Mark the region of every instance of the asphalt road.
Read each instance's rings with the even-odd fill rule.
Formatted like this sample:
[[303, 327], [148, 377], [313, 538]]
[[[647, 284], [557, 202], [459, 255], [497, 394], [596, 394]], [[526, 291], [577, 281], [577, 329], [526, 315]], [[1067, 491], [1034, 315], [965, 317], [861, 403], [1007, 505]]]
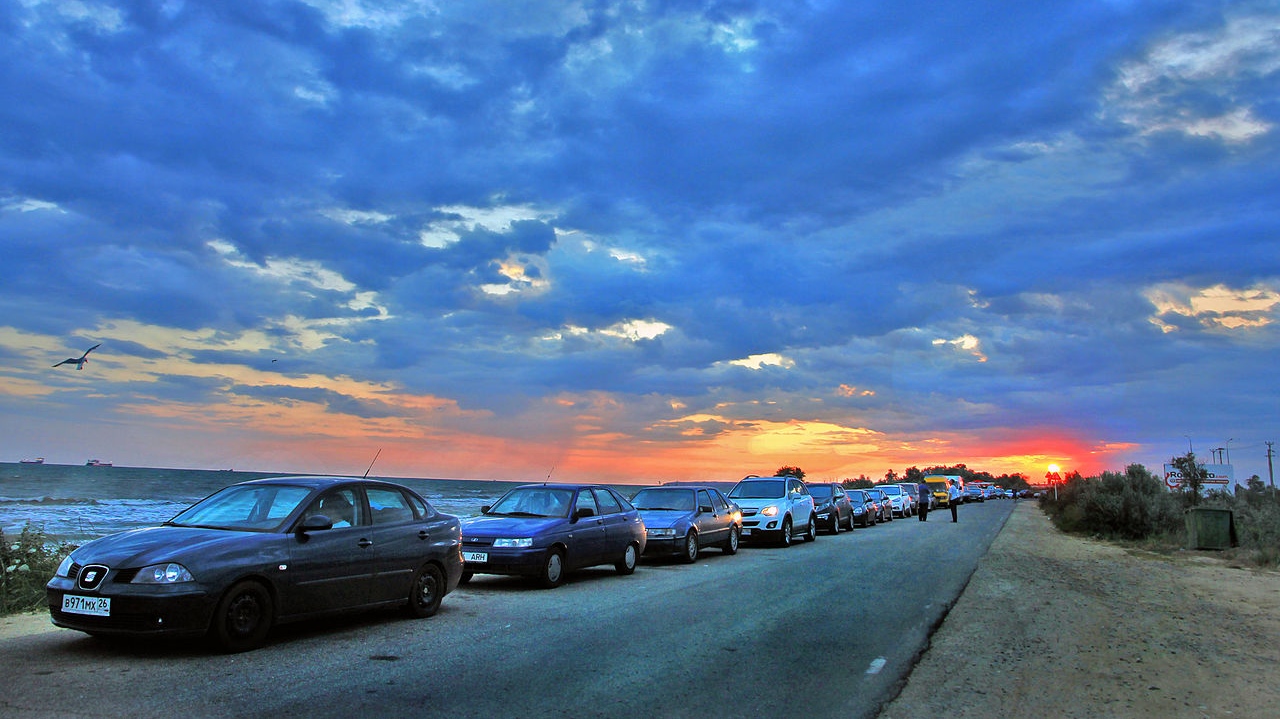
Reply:
[[575, 573], [561, 588], [539, 591], [520, 579], [480, 576], [448, 597], [436, 617], [413, 621], [383, 612], [276, 628], [267, 647], [241, 655], [214, 655], [201, 646], [145, 642], [106, 642], [60, 629], [0, 641], [0, 715], [14, 719], [30, 717], [474, 717], [875, 717], [882, 703], [892, 698], [1010, 513], [1012, 501], [963, 505], [957, 525], [947, 512], [932, 513], [927, 524], [912, 518], [781, 548], [745, 545], [735, 557], [708, 549], [693, 566], [646, 558], [633, 576], [623, 577], [606, 567]]

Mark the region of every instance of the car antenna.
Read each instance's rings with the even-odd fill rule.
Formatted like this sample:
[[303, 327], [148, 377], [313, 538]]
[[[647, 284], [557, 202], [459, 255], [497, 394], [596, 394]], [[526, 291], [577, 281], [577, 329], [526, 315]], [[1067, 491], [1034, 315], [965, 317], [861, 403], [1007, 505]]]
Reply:
[[379, 448], [375, 454], [375, 456], [366, 470], [362, 478], [367, 478], [369, 473], [380, 454], [381, 448]]
[[549, 471], [547, 475], [546, 480], [544, 480], [544, 486], [546, 486], [550, 479], [555, 468], [554, 464]]

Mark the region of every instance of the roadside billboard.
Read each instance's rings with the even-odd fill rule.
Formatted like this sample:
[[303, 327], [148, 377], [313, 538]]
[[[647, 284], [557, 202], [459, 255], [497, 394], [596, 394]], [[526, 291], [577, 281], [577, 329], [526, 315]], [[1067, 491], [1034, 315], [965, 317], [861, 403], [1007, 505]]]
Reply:
[[[1205, 474], [1201, 484], [1201, 494], [1216, 490], [1234, 493], [1236, 487], [1233, 466], [1228, 464], [1206, 464], [1201, 466]], [[1172, 490], [1183, 490], [1184, 479], [1180, 470], [1172, 464], [1164, 464], [1164, 483]]]

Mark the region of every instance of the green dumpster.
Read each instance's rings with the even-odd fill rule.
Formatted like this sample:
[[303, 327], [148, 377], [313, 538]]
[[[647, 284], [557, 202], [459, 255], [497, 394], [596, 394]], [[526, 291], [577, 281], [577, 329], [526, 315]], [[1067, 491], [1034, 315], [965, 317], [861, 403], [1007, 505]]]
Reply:
[[1238, 545], [1237, 535], [1234, 523], [1234, 511], [1226, 509], [1197, 507], [1186, 510], [1185, 520], [1189, 549], [1228, 549]]

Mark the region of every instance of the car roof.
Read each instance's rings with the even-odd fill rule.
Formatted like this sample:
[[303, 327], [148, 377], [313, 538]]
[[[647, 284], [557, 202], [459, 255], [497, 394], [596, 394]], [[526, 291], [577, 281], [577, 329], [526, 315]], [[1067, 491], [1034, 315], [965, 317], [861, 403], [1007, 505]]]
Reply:
[[514, 489], [520, 489], [538, 487], [542, 488], [565, 489], [600, 488], [609, 489], [605, 485], [590, 483], [561, 483], [543, 482], [541, 483], [533, 483], [521, 485]]
[[272, 477], [243, 481], [229, 486], [244, 485], [279, 485], [302, 486], [314, 489], [321, 489], [341, 484], [351, 484], [393, 486], [409, 489], [393, 481], [355, 477], [298, 475], [299, 476], [286, 476]]

